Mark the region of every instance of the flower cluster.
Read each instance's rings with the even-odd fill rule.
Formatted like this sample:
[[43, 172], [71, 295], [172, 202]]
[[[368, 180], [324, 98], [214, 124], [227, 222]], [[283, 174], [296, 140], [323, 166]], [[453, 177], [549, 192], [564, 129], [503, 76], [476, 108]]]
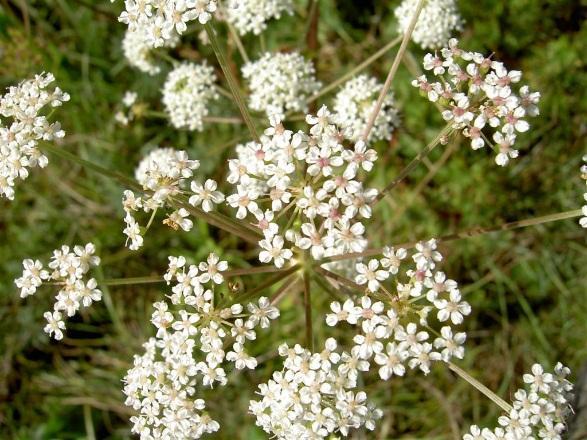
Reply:
[[338, 353], [336, 340], [330, 338], [326, 342], [322, 352], [312, 353], [298, 345], [289, 348], [285, 343], [279, 347], [279, 354], [285, 358], [283, 371], [274, 372], [271, 380], [259, 386], [260, 401], [250, 401], [250, 410], [256, 418], [256, 423], [265, 431], [281, 439], [309, 439], [328, 438], [335, 432], [347, 437], [350, 429], [357, 429], [363, 426], [370, 430], [375, 429], [375, 421], [382, 417], [382, 412], [367, 401], [367, 394], [362, 391], [354, 391], [357, 387], [358, 371], [364, 371], [368, 366], [365, 362], [346, 352]]
[[[587, 228], [587, 204], [582, 206], [582, 211], [583, 217], [581, 217], [579, 222], [580, 224], [583, 228]], [[584, 163], [581, 167], [581, 178], [586, 181], [585, 182], [587, 185], [587, 155], [583, 156], [583, 158]], [[587, 192], [585, 192], [583, 196], [584, 199], [587, 203]]]
[[322, 107], [316, 116], [308, 115], [306, 121], [311, 126], [308, 133], [301, 131], [295, 133], [285, 128], [278, 119], [272, 119], [272, 127], [266, 130], [259, 143], [253, 142], [237, 147], [238, 159], [230, 160], [228, 181], [236, 186], [236, 192], [227, 197], [228, 204], [237, 210], [235, 215], [239, 219], [249, 219], [265, 236], [259, 243], [262, 249], [259, 255], [259, 261], [281, 267], [293, 256], [292, 248], [309, 252], [314, 259], [350, 252], [359, 252], [365, 249], [367, 242], [364, 236], [365, 229], [360, 218], [369, 218], [371, 214], [370, 203], [376, 198], [377, 190], [364, 188], [358, 179], [360, 170], [370, 171], [377, 156], [375, 151], [367, 148], [363, 142], [358, 142], [352, 150], [343, 146], [344, 136], [326, 107]]
[[[444, 46], [452, 36], [453, 32], [462, 30], [463, 21], [457, 7], [456, 0], [427, 0], [422, 9], [411, 37], [414, 42], [424, 49], [432, 49]], [[405, 34], [416, 11], [418, 0], [404, 0], [395, 10], [395, 15], [398, 20], [400, 34]]]
[[100, 264], [100, 258], [95, 255], [95, 246], [91, 242], [83, 246], [75, 246], [71, 251], [69, 246], [64, 245], [59, 249], [53, 251], [53, 256], [48, 266], [49, 270], [44, 269], [42, 262], [38, 260], [26, 259], [22, 262], [24, 269], [21, 277], [15, 280], [15, 284], [20, 290], [20, 297], [24, 298], [35, 293], [37, 289], [45, 283], [56, 284], [61, 288], [56, 296], [52, 312], [48, 311], [43, 314], [48, 324], [44, 327], [44, 331], [57, 340], [62, 340], [65, 327], [63, 312], [70, 318], [82, 307], [88, 307], [95, 301], [101, 300], [102, 294], [97, 288], [97, 281], [93, 278], [84, 281], [85, 276], [91, 268]]
[[[201, 205], [203, 210], [207, 212], [212, 210], [214, 205], [224, 201], [224, 195], [216, 190], [217, 185], [215, 181], [209, 179], [203, 185], [193, 179], [189, 186], [191, 191], [187, 190], [187, 180], [193, 176], [193, 171], [199, 168], [199, 161], [189, 159], [185, 151], [180, 151], [169, 148], [157, 148], [149, 153], [140, 163], [136, 171], [136, 179], [143, 186], [144, 194], [141, 198], [129, 189], [125, 191], [123, 197], [123, 207], [126, 214], [125, 219], [126, 227], [123, 232], [128, 237], [127, 244], [130, 249], [136, 250], [142, 246], [145, 229], [140, 227], [134, 216], [137, 211], [151, 212], [151, 222], [159, 208], [171, 207], [176, 202], [180, 202], [183, 195], [190, 195], [188, 202], [193, 206]], [[189, 212], [184, 208], [174, 209], [166, 218], [163, 223], [176, 230], [180, 228], [186, 231], [190, 231], [194, 224], [189, 218]]]
[[15, 180], [19, 179], [24, 180], [29, 176], [29, 168], [38, 166], [44, 167], [49, 163], [47, 158], [38, 148], [39, 141], [51, 141], [63, 137], [65, 133], [58, 122], [49, 123], [48, 116], [41, 114], [46, 106], [57, 107], [71, 98], [58, 87], [49, 90], [49, 86], [55, 79], [51, 73], [42, 73], [15, 86], [9, 87], [7, 92], [0, 99], [0, 116], [8, 120], [0, 119], [0, 195], [13, 201]]
[[[516, 134], [528, 131], [529, 125], [525, 118], [537, 116], [539, 112], [537, 105], [541, 95], [537, 92], [530, 92], [528, 86], [521, 86], [516, 94], [512, 87], [521, 80], [522, 73], [518, 71], [508, 71], [502, 63], [483, 56], [479, 53], [465, 51], [457, 47], [457, 39], [451, 39], [447, 48], [443, 48], [439, 54], [427, 54], [424, 58], [424, 69], [431, 72], [440, 81], [430, 83], [425, 74], [412, 82], [413, 86], [420, 88], [421, 92], [427, 96], [430, 101], [438, 103], [442, 109], [442, 117], [450, 123], [453, 130], [461, 130], [464, 136], [471, 139], [471, 146], [474, 150], [481, 148], [487, 143], [498, 152], [495, 160], [498, 165], [505, 166], [509, 160], [518, 156], [518, 150], [512, 148], [516, 140]], [[487, 126], [497, 129], [493, 134], [494, 146], [482, 131]]]
[[138, 97], [137, 92], [127, 91], [123, 97], [122, 102], [125, 111], [119, 110], [115, 115], [115, 120], [122, 125], [126, 126], [134, 119], [135, 115], [133, 108], [137, 101]]
[[[152, 45], [150, 43], [150, 39], [145, 29], [140, 26], [133, 30], [127, 29], [122, 42], [122, 47], [124, 55], [130, 65], [142, 72], [151, 75], [157, 75], [161, 70], [160, 66], [154, 58]], [[163, 47], [173, 48], [179, 43], [179, 36], [174, 36], [164, 41]]]
[[119, 17], [119, 21], [128, 25], [129, 30], [140, 34], [145, 44], [151, 47], [161, 47], [180, 36], [187, 30], [187, 23], [196, 20], [203, 24], [207, 23], [211, 18], [217, 7], [217, 0], [211, 0], [125, 0], [125, 9]]
[[[358, 141], [365, 130], [383, 86], [373, 77], [366, 75], [360, 75], [346, 83], [342, 89], [336, 95], [333, 109], [335, 113], [334, 117], [338, 125], [349, 132], [348, 137], [353, 141]], [[385, 98], [368, 138], [369, 141], [390, 140], [395, 127], [399, 125], [398, 111], [395, 106], [394, 93], [389, 93]]]
[[124, 391], [127, 397], [125, 403], [140, 413], [132, 417], [133, 431], [143, 439], [161, 438], [176, 439], [198, 438], [207, 433], [213, 433], [219, 429], [219, 423], [212, 419], [205, 410], [205, 401], [199, 397], [204, 388], [227, 385], [226, 368], [231, 364], [238, 370], [256, 368], [257, 360], [246, 352], [244, 347], [247, 342], [256, 339], [256, 327], [268, 328], [271, 321], [279, 316], [279, 311], [264, 297], [245, 306], [236, 303], [219, 306], [227, 298], [227, 292], [220, 291], [224, 281], [223, 273], [228, 269], [228, 264], [211, 253], [207, 260], [196, 265], [188, 265], [184, 257], [169, 257], [169, 268], [164, 277], [168, 284], [173, 283], [169, 302], [155, 302], [151, 321], [157, 330], [156, 335], [145, 344], [145, 354], [135, 356], [133, 367], [126, 373]]
[[175, 67], [168, 75], [163, 88], [163, 103], [173, 126], [177, 128], [184, 128], [201, 131], [203, 127], [203, 118], [208, 115], [210, 102], [219, 98], [215, 85], [216, 78], [213, 68], [205, 63], [197, 64], [185, 62]]
[[[462, 299], [456, 282], [447, 278], [443, 272], [434, 270], [443, 257], [436, 249], [436, 243], [434, 239], [418, 244], [412, 258], [415, 265], [404, 272], [400, 272], [401, 262], [408, 256], [405, 249], [384, 248], [382, 259], [371, 259], [367, 264], [357, 263], [355, 283], [366, 287], [366, 294], [357, 303], [350, 298], [342, 304], [335, 302], [331, 304], [332, 313], [326, 316], [326, 323], [332, 327], [343, 321], [362, 329], [353, 339], [355, 344], [351, 352], [367, 362], [372, 359], [379, 367], [379, 375], [385, 381], [394, 375], [403, 376], [408, 365], [411, 369], [418, 368], [426, 374], [430, 371], [431, 361], [449, 361], [452, 357], [463, 358], [466, 333], [454, 333], [450, 324], [459, 325], [471, 310], [470, 305]], [[429, 332], [421, 329], [432, 323], [429, 318], [430, 312], [435, 312], [437, 322], [443, 325], [437, 338], [431, 342]], [[386, 289], [381, 283], [392, 276], [396, 277], [394, 289]], [[399, 279], [401, 275], [407, 279]]]
[[269, 116], [284, 118], [286, 111], [307, 111], [307, 99], [320, 88], [321, 84], [316, 80], [314, 66], [310, 61], [306, 61], [303, 56], [296, 52], [290, 53], [265, 53], [259, 60], [245, 64], [242, 68], [243, 77], [248, 81], [248, 86], [250, 90], [249, 105], [253, 110], [263, 111]]
[[492, 430], [487, 428], [481, 429], [474, 424], [470, 429], [470, 433], [464, 435], [463, 440], [526, 439], [540, 438], [554, 440], [560, 440], [566, 428], [565, 419], [572, 411], [571, 405], [573, 385], [565, 378], [570, 374], [570, 370], [558, 362], [554, 369], [554, 374], [546, 373], [540, 364], [533, 364], [531, 372], [522, 376], [527, 387], [516, 390], [512, 404], [512, 410], [498, 418], [499, 427]]
[[293, 14], [293, 0], [229, 0], [226, 10], [226, 18], [238, 31], [241, 36], [251, 32], [258, 35], [267, 28], [266, 22], [273, 18], [279, 19], [283, 13]]

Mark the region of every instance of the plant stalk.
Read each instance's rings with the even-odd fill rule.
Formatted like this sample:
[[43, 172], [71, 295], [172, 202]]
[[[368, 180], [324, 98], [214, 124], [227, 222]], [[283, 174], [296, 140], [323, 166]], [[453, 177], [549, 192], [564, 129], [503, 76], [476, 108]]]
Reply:
[[217, 38], [215, 29], [209, 21], [204, 26], [210, 40], [212, 46], [229, 86], [231, 92], [246, 124], [254, 140], [257, 142], [259, 141], [259, 136], [250, 114], [245, 104], [244, 99], [226, 58]]
[[363, 141], [367, 142], [370, 133], [374, 125], [376, 119], [381, 109], [384, 100], [390, 88], [404, 53], [405, 52], [423, 6], [426, 0], [419, 0], [409, 26], [404, 35], [400, 46], [379, 96], [376, 104], [370, 116], [369, 120], [362, 137]]

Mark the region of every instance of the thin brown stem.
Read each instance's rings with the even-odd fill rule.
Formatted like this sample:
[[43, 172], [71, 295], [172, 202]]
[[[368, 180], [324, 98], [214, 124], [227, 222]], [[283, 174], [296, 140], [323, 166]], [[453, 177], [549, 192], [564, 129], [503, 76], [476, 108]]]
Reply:
[[310, 103], [333, 90], [366, 68], [380, 58], [392, 48], [396, 46], [402, 39], [402, 36], [400, 36], [390, 42], [360, 64], [347, 73], [323, 88], [308, 99], [308, 103]]
[[408, 28], [403, 37], [402, 42], [394, 60], [383, 87], [381, 91], [374, 109], [371, 114], [367, 125], [363, 134], [362, 138], [366, 143], [373, 127], [376, 119], [381, 109], [384, 100], [390, 88], [404, 53], [405, 52], [421, 11], [426, 0], [419, 0], [415, 11]]
[[312, 352], [314, 352], [314, 344], [312, 324], [312, 311], [311, 298], [310, 283], [310, 279], [308, 271], [304, 271], [303, 277], [304, 287], [304, 303], [305, 325], [306, 343], [306, 347]]
[[[567, 211], [548, 215], [510, 222], [491, 227], [475, 227], [467, 230], [446, 235], [436, 238], [436, 242], [448, 242], [466, 238], [471, 238], [497, 232], [510, 230], [574, 218], [582, 215], [582, 209]], [[374, 248], [361, 252], [350, 253], [324, 258], [315, 264], [319, 265], [329, 262], [381, 255], [384, 248]], [[392, 245], [395, 247], [399, 247], [407, 249], [412, 248], [422, 240], [403, 243]]]
[[422, 150], [418, 154], [405, 168], [401, 170], [397, 177], [392, 181], [380, 192], [372, 203], [374, 205], [384, 198], [386, 194], [390, 191], [409, 175], [438, 144], [451, 133], [452, 129], [450, 124], [443, 128], [439, 134]]

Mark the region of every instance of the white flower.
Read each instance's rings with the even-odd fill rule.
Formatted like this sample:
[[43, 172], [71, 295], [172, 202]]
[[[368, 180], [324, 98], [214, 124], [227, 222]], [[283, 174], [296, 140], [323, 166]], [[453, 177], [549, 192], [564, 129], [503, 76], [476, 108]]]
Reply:
[[[423, 7], [411, 37], [414, 42], [424, 49], [441, 47], [447, 43], [453, 32], [462, 30], [463, 20], [460, 15], [455, 0], [428, 0]], [[407, 30], [415, 12], [418, 0], [404, 0], [395, 10], [395, 15], [398, 20], [399, 25], [398, 29], [400, 33], [404, 34]]]
[[228, 270], [228, 263], [225, 261], [220, 261], [219, 257], [216, 254], [212, 253], [208, 257], [206, 262], [201, 262], [198, 267], [201, 273], [198, 278], [199, 282], [205, 283], [211, 280], [216, 284], [223, 284], [224, 278], [221, 273]]
[[[4, 117], [7, 121], [0, 121], [0, 195], [12, 201], [15, 195], [14, 186], [17, 180], [24, 180], [28, 177], [30, 168], [47, 166], [49, 160], [38, 148], [38, 143], [43, 140], [48, 142], [63, 138], [65, 134], [58, 122], [50, 123], [48, 117], [43, 114], [43, 110], [49, 107], [57, 107], [70, 100], [70, 96], [58, 87], [48, 89], [55, 79], [51, 73], [42, 73], [15, 86], [9, 87], [6, 93], [0, 97], [0, 116]], [[7, 122], [8, 126], [3, 126], [1, 122]]]
[[264, 250], [259, 253], [259, 260], [264, 263], [270, 263], [272, 260], [277, 268], [281, 268], [285, 263], [285, 261], [291, 259], [293, 255], [291, 249], [283, 248], [284, 244], [283, 236], [276, 235], [270, 239], [264, 239], [259, 242], [259, 246]]
[[459, 291], [455, 289], [449, 292], [449, 300], [443, 299], [434, 300], [434, 304], [438, 311], [437, 317], [440, 322], [448, 321], [449, 317], [453, 324], [459, 324], [463, 322], [463, 317], [471, 313], [471, 306], [465, 301], [461, 301], [461, 296]]
[[63, 334], [62, 330], [65, 329], [65, 324], [62, 318], [61, 313], [57, 311], [51, 312], [44, 312], [44, 317], [47, 321], [47, 325], [44, 327], [44, 331], [50, 335], [48, 336], [53, 336], [56, 340], [60, 340], [63, 338]]
[[198, 20], [202, 25], [208, 22], [217, 8], [217, 0], [167, 0], [163, 2], [155, 0], [125, 0], [125, 10], [119, 15], [119, 21], [128, 25], [129, 31], [140, 32], [144, 33], [145, 43], [152, 47], [160, 47], [165, 45], [171, 40], [176, 39], [187, 30], [187, 22]]
[[190, 231], [193, 226], [193, 222], [189, 218], [189, 213], [185, 208], [180, 208], [180, 209], [172, 212], [164, 222], [173, 229], [181, 228], [185, 231]]
[[[359, 141], [365, 130], [378, 98], [383, 85], [374, 78], [367, 75], [360, 75], [346, 83], [336, 96], [333, 108], [335, 113], [332, 118], [345, 130], [351, 131], [349, 137], [352, 141]], [[399, 125], [398, 111], [395, 105], [393, 93], [387, 93], [368, 138], [369, 141], [390, 140], [394, 129]], [[373, 166], [366, 162], [367, 167]]]
[[388, 380], [392, 375], [401, 376], [405, 375], [405, 367], [404, 362], [410, 355], [406, 349], [404, 343], [397, 344], [394, 342], [386, 344], [386, 352], [381, 352], [376, 354], [374, 359], [377, 364], [380, 365], [379, 372], [381, 379]]
[[293, 15], [293, 0], [229, 0], [226, 9], [226, 17], [227, 21], [234, 25], [241, 36], [251, 32], [256, 35], [258, 35], [267, 28], [266, 22], [273, 18], [279, 19], [283, 13]]
[[168, 75], [162, 90], [164, 106], [173, 126], [177, 128], [185, 128], [191, 130], [203, 131], [203, 119], [209, 114], [210, 103], [219, 98], [215, 85], [216, 78], [213, 68], [205, 63], [197, 64], [187, 62], [178, 65]]
[[223, 202], [225, 198], [224, 194], [217, 190], [217, 182], [211, 179], [207, 179], [203, 186], [195, 181], [191, 181], [191, 189], [194, 195], [189, 198], [189, 203], [194, 206], [202, 205], [202, 209], [206, 212], [209, 212], [213, 210], [215, 204], [219, 204]]
[[265, 53], [259, 60], [245, 64], [242, 69], [243, 76], [248, 82], [248, 86], [250, 90], [249, 105], [253, 110], [263, 111], [269, 116], [276, 115], [282, 118], [287, 111], [307, 111], [307, 99], [320, 88], [320, 84], [315, 78], [315, 71], [311, 62], [305, 60], [299, 53]]
[[434, 346], [438, 349], [442, 349], [441, 354], [444, 361], [448, 362], [453, 356], [461, 360], [464, 356], [464, 349], [463, 345], [466, 338], [466, 333], [457, 333], [453, 336], [452, 328], [448, 326], [444, 326], [441, 330], [441, 337], [435, 339]]
[[379, 289], [380, 282], [388, 278], [389, 276], [389, 272], [384, 270], [379, 269], [379, 261], [375, 259], [371, 259], [368, 263], [368, 265], [361, 263], [357, 263], [356, 268], [356, 272], [359, 274], [355, 277], [355, 281], [360, 285], [367, 284], [368, 291], [375, 292]]

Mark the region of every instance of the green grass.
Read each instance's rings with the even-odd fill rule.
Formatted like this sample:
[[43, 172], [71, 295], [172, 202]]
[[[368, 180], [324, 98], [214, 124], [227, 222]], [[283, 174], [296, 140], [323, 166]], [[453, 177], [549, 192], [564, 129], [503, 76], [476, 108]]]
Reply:
[[[160, 285], [110, 287], [113, 309], [100, 302], [68, 325], [68, 338], [60, 343], [51, 342], [42, 331], [44, 311], [50, 307], [52, 292], [47, 288], [23, 302], [11, 281], [19, 274], [24, 257], [47, 259], [52, 249], [64, 244], [96, 242], [103, 257], [102, 278], [118, 278], [161, 274], [165, 269], [168, 255], [182, 254], [197, 262], [211, 251], [221, 253], [236, 267], [255, 260], [254, 251], [234, 237], [199, 222], [191, 233], [174, 233], [156, 222], [148, 234], [142, 251], [133, 253], [123, 248], [121, 186], [95, 173], [52, 157], [46, 170], [35, 170], [27, 181], [18, 185], [15, 202], [0, 201], [0, 439], [85, 439], [90, 423], [99, 439], [129, 438], [128, 410], [124, 407], [120, 381], [142, 343], [151, 333], [151, 303], [163, 295]], [[533, 121], [532, 131], [520, 137], [521, 157], [506, 169], [497, 167], [488, 151], [472, 151], [463, 140], [432, 179], [417, 193], [413, 191], [429, 172], [425, 165], [418, 168], [376, 209], [370, 238], [375, 246], [428, 238], [480, 225], [486, 226], [580, 207], [584, 184], [579, 177], [580, 160], [585, 151], [587, 100], [587, 28], [584, 1], [542, 0], [460, 2], [466, 22], [461, 47], [490, 53], [524, 73], [524, 80], [542, 93], [541, 116]], [[161, 110], [159, 91], [165, 74], [150, 78], [126, 66], [120, 47], [124, 26], [115, 20], [121, 5], [99, 2], [66, 0], [10, 1], [2, 0], [0, 10], [0, 86], [5, 87], [41, 70], [55, 73], [59, 86], [73, 96], [57, 114], [67, 133], [62, 147], [87, 159], [130, 176], [143, 153], [156, 144], [180, 147], [202, 161], [202, 172], [221, 181], [234, 138], [247, 139], [246, 127], [214, 125], [202, 133], [177, 132], [159, 119], [142, 119], [123, 129], [112, 120], [125, 90], [135, 90], [152, 110]], [[535, 361], [553, 365], [558, 359], [577, 371], [586, 357], [587, 309], [585, 290], [587, 259], [585, 235], [574, 219], [567, 221], [447, 243], [441, 247], [447, 258], [443, 269], [460, 284], [475, 312], [466, 321], [468, 336], [466, 359], [459, 364], [507, 401], [520, 383], [520, 375]], [[439, 364], [429, 376], [414, 374], [385, 383], [369, 381], [368, 390], [385, 412], [380, 438], [453, 438], [473, 423], [493, 425], [500, 409]], [[322, 1], [317, 66], [319, 78], [328, 84], [396, 36], [392, 2]], [[444, 125], [436, 110], [409, 85], [413, 74], [402, 64], [393, 85], [403, 121], [392, 142], [377, 144], [380, 159], [372, 178], [374, 187], [384, 187]], [[275, 363], [271, 361], [253, 373], [244, 374], [227, 387], [204, 393], [212, 414], [221, 414], [222, 431], [216, 438], [264, 438], [245, 411], [257, 383], [265, 381]], [[293, 297], [283, 302], [281, 322], [257, 346], [258, 353], [273, 351], [280, 341], [299, 342], [303, 331], [301, 298]], [[271, 50], [289, 49], [301, 43], [306, 23], [296, 15], [271, 24], [265, 38]], [[186, 37], [173, 55], [196, 60], [206, 58], [216, 66], [211, 49], [198, 43], [197, 31]], [[382, 80], [391, 64], [393, 50], [368, 70]], [[252, 57], [261, 50], [257, 37], [243, 39]], [[314, 295], [315, 309], [325, 311], [330, 297]], [[236, 115], [238, 108], [224, 99], [217, 110]], [[408, 57], [419, 61], [425, 53], [410, 45]], [[325, 331], [316, 319], [316, 338], [325, 338]], [[444, 151], [437, 148], [430, 157], [431, 163], [439, 160]], [[241, 63], [234, 48], [228, 55]], [[249, 286], [261, 280], [239, 280]]]

